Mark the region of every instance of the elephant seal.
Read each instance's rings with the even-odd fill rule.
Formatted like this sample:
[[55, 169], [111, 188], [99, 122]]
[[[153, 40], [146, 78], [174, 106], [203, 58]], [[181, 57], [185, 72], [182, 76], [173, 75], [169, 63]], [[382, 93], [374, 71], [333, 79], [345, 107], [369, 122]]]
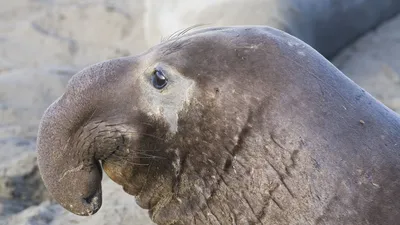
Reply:
[[145, 0], [144, 24], [146, 28], [144, 32], [145, 39], [150, 43], [158, 43], [160, 36], [167, 36], [178, 30], [186, 28], [196, 24], [211, 24], [215, 26], [250, 25], [267, 25], [284, 31], [304, 41], [329, 59], [333, 58], [337, 53], [361, 36], [375, 28], [383, 22], [393, 17], [400, 12], [400, 0], [359, 0], [355, 1], [343, 0], [249, 0], [244, 1], [224, 0], [216, 0], [210, 1], [196, 0], [192, 1], [178, 0], [163, 2], [156, 0]]
[[138, 204], [149, 211], [152, 220], [158, 224], [393, 224], [400, 220], [400, 119], [398, 115], [379, 102], [349, 79], [321, 55], [299, 39], [273, 28], [261, 26], [243, 27], [218, 27], [196, 30], [167, 40], [140, 55], [111, 60], [90, 66], [72, 77], [64, 94], [47, 109], [42, 119], [37, 140], [38, 162], [44, 183], [52, 195], [64, 207], [77, 215], [91, 215], [101, 207], [101, 168], [128, 193], [135, 196]]

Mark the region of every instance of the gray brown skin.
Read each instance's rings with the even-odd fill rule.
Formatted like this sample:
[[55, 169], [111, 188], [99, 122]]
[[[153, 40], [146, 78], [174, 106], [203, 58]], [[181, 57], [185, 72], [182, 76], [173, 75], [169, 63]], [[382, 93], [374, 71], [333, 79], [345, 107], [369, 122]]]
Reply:
[[[169, 40], [138, 56], [121, 58], [97, 64], [85, 69], [74, 76], [69, 83], [65, 94], [49, 107], [43, 116], [37, 143], [39, 167], [45, 184], [52, 195], [64, 207], [77, 215], [92, 215], [101, 207], [101, 163], [104, 171], [128, 193], [135, 196], [139, 206], [149, 210], [152, 220], [158, 224], [396, 224], [400, 219], [400, 117], [371, 96], [349, 79], [318, 53], [302, 41], [276, 29], [261, 26], [256, 27], [224, 27], [199, 30]], [[150, 78], [156, 70], [163, 71], [169, 82], [162, 90], [154, 88]]]

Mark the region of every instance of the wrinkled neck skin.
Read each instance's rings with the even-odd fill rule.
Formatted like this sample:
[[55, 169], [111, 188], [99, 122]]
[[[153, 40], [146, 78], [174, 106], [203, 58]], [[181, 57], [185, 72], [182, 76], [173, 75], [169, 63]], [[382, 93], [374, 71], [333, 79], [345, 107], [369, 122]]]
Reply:
[[[140, 166], [133, 166], [118, 157], [111, 156], [103, 161], [104, 168], [113, 180], [123, 185], [125, 191], [136, 196], [138, 205], [149, 210], [152, 220], [158, 224], [350, 224], [393, 224], [398, 218], [396, 211], [400, 206], [395, 196], [399, 197], [399, 145], [400, 125], [398, 116], [378, 102], [343, 76], [345, 86], [328, 85], [326, 89], [335, 88], [341, 97], [327, 96], [321, 101], [321, 95], [302, 93], [302, 102], [297, 99], [302, 83], [288, 84], [286, 88], [277, 84], [275, 88], [282, 90], [280, 95], [261, 97], [247, 96], [237, 87], [234, 97], [220, 94], [232, 90], [222, 86], [194, 99], [179, 115], [178, 133], [169, 135], [168, 126], [143, 118], [145, 124], [159, 124], [142, 133], [151, 133], [153, 137], [169, 137], [157, 139], [151, 138], [143, 139], [139, 149], [156, 150], [147, 152], [137, 162]], [[387, 208], [383, 211], [377, 211], [384, 203]], [[340, 101], [340, 109], [335, 108], [335, 101]], [[313, 78], [305, 78], [303, 83], [308, 83]], [[349, 100], [354, 97], [359, 99], [354, 103]], [[315, 89], [321, 91], [320, 87], [316, 84]], [[133, 156], [124, 154], [125, 159]], [[377, 131], [382, 135], [376, 136]]]

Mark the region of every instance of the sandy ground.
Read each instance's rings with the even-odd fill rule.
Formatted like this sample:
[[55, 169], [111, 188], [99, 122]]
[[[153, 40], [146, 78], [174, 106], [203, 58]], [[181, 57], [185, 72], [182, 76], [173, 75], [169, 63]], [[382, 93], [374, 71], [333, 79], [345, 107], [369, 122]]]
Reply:
[[[89, 217], [78, 217], [66, 211], [51, 200], [42, 183], [36, 166], [35, 143], [37, 129], [41, 115], [48, 105], [63, 93], [67, 81], [77, 71], [90, 64], [116, 57], [139, 53], [161, 38], [145, 39], [144, 33], [149, 36], [152, 31], [146, 28], [146, 24], [143, 20], [143, 4], [131, 1], [18, 0], [10, 1], [0, 0], [0, 167], [0, 225], [10, 224], [14, 225], [71, 224], [139, 224], [143, 225], [152, 224], [148, 218], [147, 212], [137, 207], [134, 200], [108, 179], [104, 180], [104, 200], [102, 209], [96, 215]], [[352, 79], [388, 106], [400, 113], [400, 16], [386, 23], [359, 40], [335, 58], [333, 62]]]
[[349, 47], [336, 57], [333, 61], [335, 65], [354, 81], [390, 108], [400, 113], [400, 16], [397, 17], [380, 26], [380, 27], [361, 38], [355, 43]]

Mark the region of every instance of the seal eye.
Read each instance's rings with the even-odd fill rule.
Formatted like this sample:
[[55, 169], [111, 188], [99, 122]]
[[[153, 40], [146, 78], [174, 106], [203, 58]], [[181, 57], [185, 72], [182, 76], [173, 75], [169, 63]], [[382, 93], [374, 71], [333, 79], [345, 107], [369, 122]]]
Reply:
[[168, 80], [165, 76], [162, 71], [158, 70], [155, 70], [152, 75], [151, 78], [152, 85], [157, 89], [161, 89], [165, 87], [167, 85], [168, 81]]

